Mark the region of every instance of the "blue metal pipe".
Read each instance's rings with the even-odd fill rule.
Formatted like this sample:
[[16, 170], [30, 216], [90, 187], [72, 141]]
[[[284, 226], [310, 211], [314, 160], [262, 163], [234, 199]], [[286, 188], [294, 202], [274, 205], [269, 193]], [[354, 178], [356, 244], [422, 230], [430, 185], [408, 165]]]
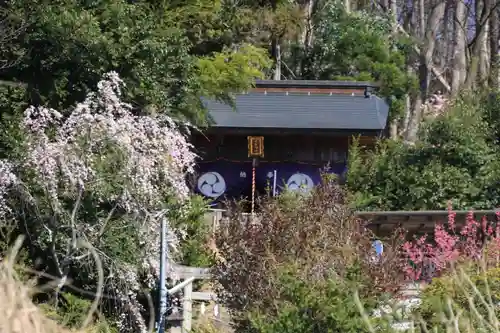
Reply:
[[168, 294], [166, 286], [167, 255], [167, 222], [165, 218], [162, 218], [161, 224], [160, 257], [160, 270], [159, 293], [159, 300], [158, 319], [156, 324], [158, 333], [165, 333], [165, 321], [167, 308]]

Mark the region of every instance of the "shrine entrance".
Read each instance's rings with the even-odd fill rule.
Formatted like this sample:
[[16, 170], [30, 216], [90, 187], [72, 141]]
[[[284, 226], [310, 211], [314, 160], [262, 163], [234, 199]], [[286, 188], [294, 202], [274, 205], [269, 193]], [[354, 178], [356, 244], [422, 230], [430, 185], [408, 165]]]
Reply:
[[194, 191], [212, 200], [214, 204], [227, 200], [244, 200], [249, 202], [248, 212], [252, 211], [250, 202], [254, 202], [254, 209], [258, 197], [264, 195], [277, 195], [285, 189], [306, 191], [321, 182], [321, 172], [333, 173], [341, 177], [345, 174], [348, 142], [347, 137], [313, 137], [291, 134], [287, 135], [245, 136], [241, 135], [209, 136], [199, 137], [194, 141], [201, 157], [197, 167], [197, 176], [193, 187]]
[[346, 171], [346, 164], [349, 141], [352, 136], [360, 136], [370, 145], [383, 134], [387, 120], [389, 108], [384, 100], [372, 94], [377, 86], [366, 82], [306, 81], [295, 80], [281, 81], [262, 80], [249, 92], [235, 95], [235, 108], [217, 101], [208, 99], [202, 100], [214, 122], [202, 133], [194, 134], [191, 139], [200, 157], [198, 162], [196, 178], [193, 183], [193, 190], [217, 203], [227, 199], [245, 199], [252, 203], [249, 210], [255, 209], [255, 198], [266, 193], [279, 193], [285, 188], [292, 190], [307, 190], [320, 183], [322, 170], [342, 176]]

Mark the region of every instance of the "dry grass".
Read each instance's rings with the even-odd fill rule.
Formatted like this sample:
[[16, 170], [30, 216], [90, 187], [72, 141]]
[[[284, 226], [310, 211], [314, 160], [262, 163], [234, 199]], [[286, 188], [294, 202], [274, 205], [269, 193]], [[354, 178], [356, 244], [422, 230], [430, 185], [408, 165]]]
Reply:
[[[58, 333], [75, 332], [61, 326], [56, 322], [45, 315], [41, 309], [32, 302], [32, 296], [36, 292], [34, 288], [28, 284], [21, 282], [14, 269], [15, 259], [23, 239], [19, 239], [8, 258], [0, 258], [0, 333]], [[80, 332], [88, 333], [89, 331], [84, 328]]]
[[0, 265], [0, 333], [24, 333], [28, 332], [39, 333], [56, 333], [69, 332], [69, 330], [61, 327], [54, 321], [46, 317], [43, 313], [31, 300], [32, 293], [32, 289], [19, 281], [16, 277], [11, 266], [4, 261]]
[[[434, 308], [434, 320], [427, 321], [422, 317], [422, 313], [416, 311], [406, 318], [406, 322], [409, 324], [407, 329], [398, 329], [393, 326], [393, 329], [385, 330], [394, 333], [404, 332], [412, 333], [500, 333], [500, 317], [499, 308], [500, 304], [496, 301], [497, 297], [492, 294], [498, 294], [498, 283], [495, 291], [490, 289], [490, 282], [497, 282], [488, 280], [485, 274], [483, 279], [477, 280], [483, 284], [483, 291], [481, 292], [479, 287], [474, 280], [472, 276], [461, 267], [457, 269], [452, 271], [449, 275], [450, 281], [454, 282], [455, 291], [443, 295], [442, 299], [443, 303], [441, 307]], [[354, 294], [354, 298], [357, 306], [363, 318], [367, 328], [370, 333], [378, 333], [380, 329], [363, 307], [358, 294]], [[387, 319], [393, 316], [389, 310]], [[388, 322], [396, 323], [391, 319], [395, 318], [390, 318]], [[487, 274], [486, 268], [482, 273]]]

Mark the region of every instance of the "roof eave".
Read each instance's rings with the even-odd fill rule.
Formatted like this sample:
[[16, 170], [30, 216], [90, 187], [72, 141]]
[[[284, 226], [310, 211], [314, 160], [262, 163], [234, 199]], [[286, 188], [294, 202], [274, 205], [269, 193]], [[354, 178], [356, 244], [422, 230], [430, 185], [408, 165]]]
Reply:
[[256, 127], [232, 126], [228, 126], [213, 124], [207, 128], [207, 131], [217, 131], [217, 133], [223, 132], [228, 134], [247, 133], [249, 132], [266, 134], [267, 133], [282, 133], [286, 134], [305, 133], [313, 135], [319, 135], [323, 134], [328, 135], [352, 135], [375, 136], [380, 136], [385, 129], [383, 128], [334, 128], [336, 127], [328, 128], [318, 128], [296, 127], [272, 127], [268, 126]]

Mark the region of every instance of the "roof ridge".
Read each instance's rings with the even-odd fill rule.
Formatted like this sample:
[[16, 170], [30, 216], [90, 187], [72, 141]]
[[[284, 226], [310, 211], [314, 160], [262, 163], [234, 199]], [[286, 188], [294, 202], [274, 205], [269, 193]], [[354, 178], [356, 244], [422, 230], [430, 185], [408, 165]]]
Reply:
[[334, 88], [377, 88], [380, 86], [377, 84], [372, 82], [360, 81], [345, 81], [323, 80], [255, 80], [255, 87], [271, 87], [275, 88], [280, 87], [308, 87], [325, 88], [329, 87]]

